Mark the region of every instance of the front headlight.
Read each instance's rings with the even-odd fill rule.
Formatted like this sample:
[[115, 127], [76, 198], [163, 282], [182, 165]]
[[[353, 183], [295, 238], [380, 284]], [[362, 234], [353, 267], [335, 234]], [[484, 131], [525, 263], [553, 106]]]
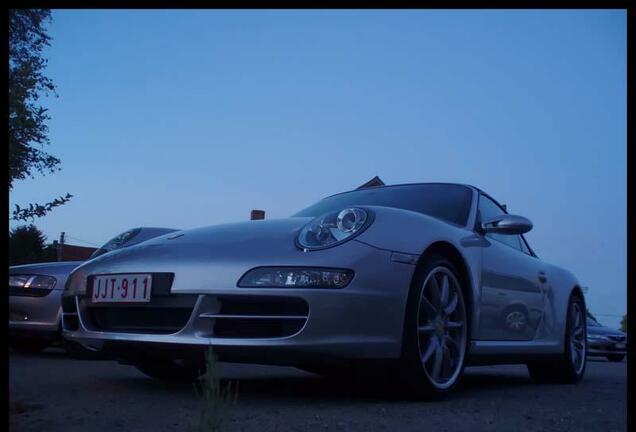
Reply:
[[604, 336], [600, 335], [588, 335], [587, 337], [588, 341], [597, 341], [595, 342], [602, 341], [608, 341], [608, 338]]
[[300, 232], [297, 238], [297, 242], [300, 247], [306, 250], [316, 250], [334, 246], [352, 238], [359, 234], [371, 224], [373, 216], [369, 211], [361, 208], [353, 207], [336, 212], [332, 212], [316, 218], [306, 225]]
[[278, 267], [259, 267], [248, 271], [238, 282], [238, 287], [253, 288], [265, 287], [270, 288], [343, 288], [350, 282], [353, 277], [353, 272], [349, 270], [322, 268]]
[[56, 283], [56, 279], [50, 276], [36, 275], [9, 275], [9, 286], [13, 288], [23, 289], [46, 290], [52, 290]]

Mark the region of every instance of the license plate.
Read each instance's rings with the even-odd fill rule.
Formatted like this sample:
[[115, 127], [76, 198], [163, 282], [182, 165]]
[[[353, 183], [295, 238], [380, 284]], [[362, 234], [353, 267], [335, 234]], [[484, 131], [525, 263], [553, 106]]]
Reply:
[[118, 274], [116, 275], [107, 275], [95, 276], [93, 283], [93, 289], [91, 297], [93, 303], [146, 303], [150, 301], [151, 296], [152, 274]]
[[626, 348], [626, 344], [622, 343], [618, 343], [616, 344], [615, 345], [615, 349], [624, 349]]

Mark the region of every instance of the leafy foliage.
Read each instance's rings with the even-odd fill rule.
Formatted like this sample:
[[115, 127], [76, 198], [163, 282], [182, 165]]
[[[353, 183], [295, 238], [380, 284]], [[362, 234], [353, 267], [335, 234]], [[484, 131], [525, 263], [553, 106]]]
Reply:
[[623, 332], [627, 332], [627, 315], [624, 315], [622, 319], [621, 320], [620, 324], [620, 328]]
[[9, 249], [10, 265], [28, 264], [42, 262], [55, 261], [57, 256], [51, 248], [45, 246], [46, 237], [38, 228], [33, 225], [18, 226], [9, 232]]
[[72, 195], [67, 193], [65, 197], [60, 196], [60, 197], [48, 203], [43, 205], [37, 204], [29, 204], [29, 208], [22, 208], [16, 204], [12, 219], [16, 220], [21, 220], [25, 221], [29, 219], [34, 219], [35, 217], [39, 217], [43, 216], [55, 207], [62, 205], [70, 200]]
[[238, 388], [229, 383], [222, 385], [219, 379], [217, 365], [217, 358], [211, 347], [206, 353], [206, 372], [203, 376], [202, 381], [194, 388], [201, 401], [201, 408], [196, 426], [196, 430], [200, 432], [219, 432], [224, 429], [230, 417], [232, 407], [235, 405], [238, 395]]
[[[39, 102], [41, 95], [55, 94], [55, 84], [43, 74], [48, 61], [42, 56], [43, 48], [50, 45], [50, 39], [44, 27], [45, 23], [51, 20], [51, 12], [47, 9], [11, 9], [9, 13], [9, 113], [8, 124], [9, 156], [9, 189], [12, 189], [14, 181], [29, 177], [33, 178], [36, 171], [44, 175], [60, 170], [60, 160], [44, 151], [43, 147], [49, 143], [47, 122], [50, 118], [46, 109]], [[43, 205], [36, 204], [13, 213], [13, 219], [24, 220], [42, 216], [53, 208], [68, 202], [72, 195], [58, 198], [53, 201]]]

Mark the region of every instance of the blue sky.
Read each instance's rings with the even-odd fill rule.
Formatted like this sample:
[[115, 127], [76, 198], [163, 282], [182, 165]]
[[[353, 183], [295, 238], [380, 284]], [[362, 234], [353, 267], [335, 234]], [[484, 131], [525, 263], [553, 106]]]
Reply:
[[[53, 11], [48, 73], [58, 86], [59, 98], [49, 98], [51, 146], [47, 149], [62, 160], [62, 172], [16, 183], [10, 197], [11, 205], [46, 201], [70, 191], [73, 201], [35, 222], [52, 241], [64, 230], [71, 237], [99, 245], [118, 233], [134, 226], [194, 227], [247, 219], [252, 208], [266, 209], [267, 218], [284, 217], [329, 194], [351, 189], [377, 174], [387, 183], [441, 181], [473, 183], [508, 205], [509, 211], [529, 217], [536, 228], [526, 236], [541, 258], [571, 270], [590, 290], [587, 297], [592, 312], [620, 315], [626, 312], [626, 12], [620, 11], [75, 11]], [[616, 326], [620, 318], [600, 316], [601, 321]]]

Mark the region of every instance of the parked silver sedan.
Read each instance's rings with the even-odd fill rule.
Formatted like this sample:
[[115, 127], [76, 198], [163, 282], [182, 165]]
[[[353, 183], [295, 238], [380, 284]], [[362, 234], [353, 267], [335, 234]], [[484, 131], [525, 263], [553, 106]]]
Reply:
[[623, 331], [607, 327], [602, 325], [593, 317], [588, 312], [587, 319], [587, 331], [588, 351], [587, 355], [590, 357], [606, 357], [609, 361], [618, 362], [623, 361], [627, 353], [627, 336]]
[[[61, 295], [68, 276], [73, 270], [84, 261], [67, 261], [20, 265], [9, 267], [9, 326], [10, 344], [13, 348], [24, 351], [34, 352], [42, 350], [53, 342], [60, 340], [61, 332]], [[116, 249], [136, 244], [157, 236], [176, 231], [175, 229], [145, 227], [132, 229], [115, 237], [93, 252], [90, 259], [97, 257]]]
[[503, 206], [478, 188], [461, 184], [425, 183], [366, 188], [328, 197], [285, 219], [252, 221], [214, 226], [173, 233], [93, 260], [74, 270], [64, 295], [64, 336], [85, 344], [102, 342], [117, 358], [156, 378], [195, 377], [201, 370], [201, 353], [211, 345], [222, 360], [288, 365], [324, 373], [362, 365], [382, 366], [379, 372], [403, 383], [405, 389], [417, 395], [443, 395], [457, 386], [466, 364], [524, 362], [535, 379], [573, 383], [583, 378], [586, 362], [585, 299], [574, 275], [539, 258], [522, 235], [533, 227], [527, 218], [508, 214]]

